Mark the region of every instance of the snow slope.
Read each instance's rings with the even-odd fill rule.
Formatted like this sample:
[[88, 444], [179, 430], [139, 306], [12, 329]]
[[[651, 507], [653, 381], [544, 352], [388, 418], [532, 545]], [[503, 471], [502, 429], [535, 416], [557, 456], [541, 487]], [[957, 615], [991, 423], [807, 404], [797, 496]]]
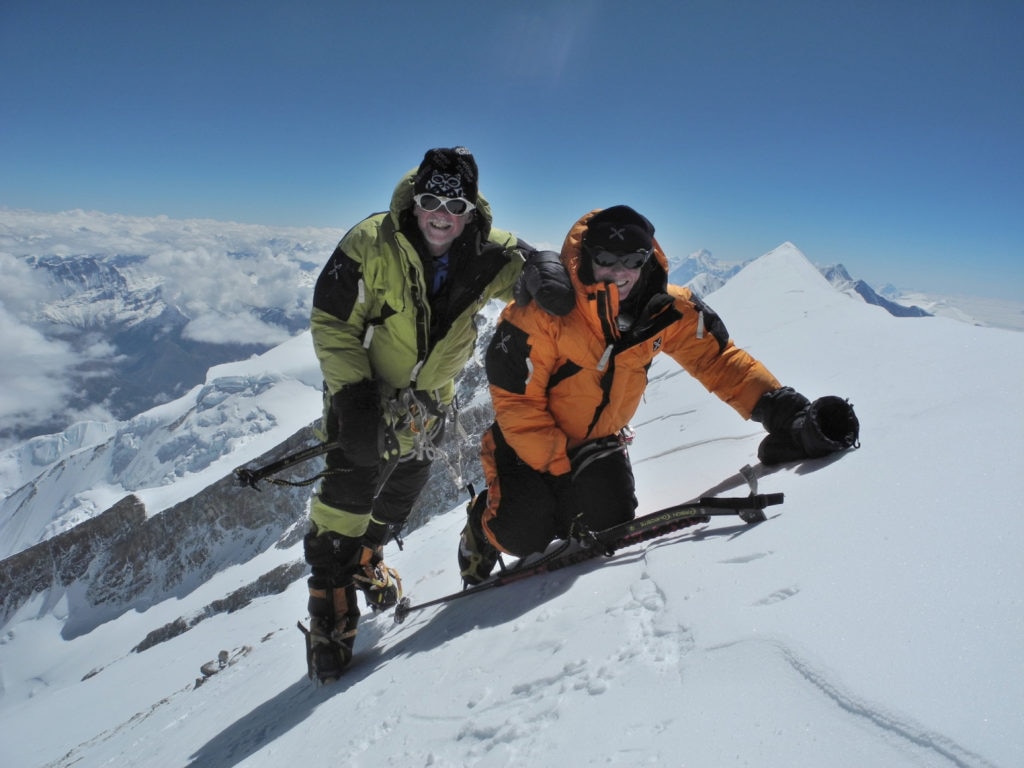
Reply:
[[[194, 629], [139, 654], [130, 651], [148, 632], [207, 604], [277, 565], [301, 558], [300, 548], [267, 551], [255, 561], [226, 570], [186, 597], [119, 617], [72, 641], [60, 640], [62, 607], [27, 606], [0, 637], [0, 762], [5, 766], [275, 767], [280, 765], [413, 766], [596, 765], [755, 766], [1024, 766], [1024, 570], [1019, 553], [1024, 445], [1024, 335], [937, 318], [901, 319], [835, 292], [797, 250], [788, 244], [755, 261], [709, 299], [737, 340], [787, 382], [811, 397], [834, 393], [851, 398], [861, 418], [863, 447], [838, 458], [761, 470], [760, 490], [787, 494], [765, 523], [751, 527], [726, 518], [592, 562], [414, 614], [400, 626], [387, 615], [364, 618], [352, 668], [338, 684], [315, 689], [305, 678], [301, 636], [293, 624], [305, 615], [305, 584], [199, 623]], [[761, 431], [711, 396], [666, 358], [653, 365], [647, 397], [633, 423], [639, 435], [632, 451], [643, 512], [708, 493], [745, 494], [736, 469], [755, 460]], [[459, 588], [454, 546], [465, 515], [460, 507], [433, 519], [389, 556], [416, 602]], [[201, 666], [224, 650], [226, 666], [196, 688]]]

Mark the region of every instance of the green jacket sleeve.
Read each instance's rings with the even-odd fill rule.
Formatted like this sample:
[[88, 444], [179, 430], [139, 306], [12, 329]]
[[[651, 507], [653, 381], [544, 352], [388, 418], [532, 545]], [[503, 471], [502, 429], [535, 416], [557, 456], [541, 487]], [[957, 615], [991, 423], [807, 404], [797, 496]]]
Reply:
[[311, 337], [328, 391], [332, 395], [346, 385], [373, 377], [367, 352], [363, 345], [368, 307], [361, 262], [358, 256], [359, 249], [350, 247], [348, 234], [339, 244], [321, 273], [316, 284], [311, 315]]

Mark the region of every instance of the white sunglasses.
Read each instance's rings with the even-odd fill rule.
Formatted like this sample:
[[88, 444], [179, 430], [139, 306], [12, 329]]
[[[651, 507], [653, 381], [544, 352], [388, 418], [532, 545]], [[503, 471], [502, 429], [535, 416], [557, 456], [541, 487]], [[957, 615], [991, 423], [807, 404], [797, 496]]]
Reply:
[[413, 199], [417, 206], [423, 210], [429, 212], [435, 211], [443, 207], [449, 213], [453, 215], [464, 215], [474, 210], [476, 206], [468, 200], [462, 197], [452, 198], [442, 197], [428, 193], [415, 194]]

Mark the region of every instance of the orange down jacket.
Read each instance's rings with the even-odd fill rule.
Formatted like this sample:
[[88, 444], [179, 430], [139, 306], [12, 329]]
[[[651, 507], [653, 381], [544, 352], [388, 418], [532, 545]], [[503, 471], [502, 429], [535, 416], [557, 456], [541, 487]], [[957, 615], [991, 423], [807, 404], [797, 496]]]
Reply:
[[[587, 222], [596, 210], [578, 220], [565, 239], [560, 255], [576, 286], [576, 306], [569, 314], [558, 318], [543, 311], [533, 302], [524, 306], [514, 302], [505, 307], [487, 351], [486, 368], [497, 422], [508, 444], [532, 469], [558, 476], [571, 471], [567, 451], [592, 440], [617, 434], [632, 418], [646, 389], [648, 369], [657, 353], [668, 354], [703, 385], [747, 419], [761, 395], [782, 386], [766, 367], [731, 341], [720, 319], [686, 288], [667, 284], [667, 258], [655, 239], [655, 254], [644, 266], [631, 299], [639, 299], [634, 326], [622, 333], [615, 320], [619, 313], [618, 286], [589, 281], [590, 264], [581, 264], [580, 242]], [[494, 479], [495, 469], [485, 450], [484, 463], [489, 485]]]

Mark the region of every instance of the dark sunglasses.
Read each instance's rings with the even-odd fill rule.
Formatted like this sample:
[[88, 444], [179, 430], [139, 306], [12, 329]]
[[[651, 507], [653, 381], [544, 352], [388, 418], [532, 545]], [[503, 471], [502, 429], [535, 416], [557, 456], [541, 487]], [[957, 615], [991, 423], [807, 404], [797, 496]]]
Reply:
[[427, 193], [423, 193], [414, 195], [413, 199], [417, 206], [423, 210], [429, 212], [435, 211], [443, 207], [449, 213], [453, 215], [461, 215], [466, 214], [474, 210], [476, 206], [466, 199], [461, 197], [451, 198], [442, 197]]
[[611, 267], [620, 266], [632, 270], [641, 268], [652, 255], [653, 249], [642, 249], [627, 253], [619, 253], [605, 250], [593, 249], [587, 249], [593, 264], [603, 267]]

